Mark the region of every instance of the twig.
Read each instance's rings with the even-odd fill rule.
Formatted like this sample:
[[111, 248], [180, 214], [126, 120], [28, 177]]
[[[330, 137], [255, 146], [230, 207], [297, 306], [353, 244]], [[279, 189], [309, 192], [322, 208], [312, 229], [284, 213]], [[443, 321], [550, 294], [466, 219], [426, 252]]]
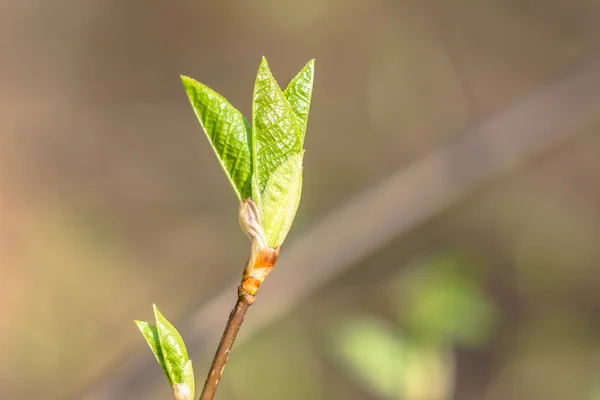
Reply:
[[212, 400], [214, 397], [234, 343], [249, 307], [254, 303], [255, 295], [246, 292], [240, 284], [238, 289], [239, 293], [237, 302], [230, 315], [215, 355], [201, 394], [200, 400]]
[[240, 202], [239, 219], [240, 225], [251, 241], [250, 255], [243, 272], [241, 283], [238, 289], [238, 300], [230, 315], [212, 363], [201, 395], [200, 400], [212, 400], [214, 397], [235, 340], [248, 309], [254, 302], [259, 287], [274, 267], [279, 255], [280, 248], [272, 248], [267, 245], [259, 209], [252, 199], [245, 199]]

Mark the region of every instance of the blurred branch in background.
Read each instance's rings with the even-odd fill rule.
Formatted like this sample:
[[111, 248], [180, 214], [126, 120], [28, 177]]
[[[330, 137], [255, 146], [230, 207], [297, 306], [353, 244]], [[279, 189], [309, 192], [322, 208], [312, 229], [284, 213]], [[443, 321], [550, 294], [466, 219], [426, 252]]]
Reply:
[[[309, 229], [286, 249], [277, 271], [266, 285], [242, 335], [241, 341], [275, 319], [283, 315], [314, 291], [334, 278], [347, 268], [376, 251], [394, 238], [415, 228], [486, 183], [521, 166], [538, 156], [600, 122], [600, 57], [596, 57], [577, 71], [556, 83], [545, 88], [465, 134], [461, 140], [437, 150], [407, 168], [395, 172], [390, 177], [353, 198]], [[87, 399], [122, 399], [147, 398], [152, 389], [144, 384], [148, 371], [156, 367], [145, 353], [132, 355], [132, 361], [116, 365], [76, 397]], [[203, 306], [185, 323], [179, 325], [194, 359], [216, 343], [229, 309], [235, 284], [233, 282], [211, 301]]]

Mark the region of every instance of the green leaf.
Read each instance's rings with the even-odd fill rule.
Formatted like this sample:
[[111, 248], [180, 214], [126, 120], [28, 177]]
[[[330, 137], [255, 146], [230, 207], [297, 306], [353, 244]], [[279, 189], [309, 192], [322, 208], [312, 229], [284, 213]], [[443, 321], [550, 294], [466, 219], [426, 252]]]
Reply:
[[290, 229], [298, 207], [301, 196], [302, 180], [302, 163], [304, 151], [302, 151], [298, 154], [294, 154], [272, 174], [266, 184], [260, 204], [263, 220], [263, 226], [269, 247], [277, 248], [282, 244]]
[[171, 379], [172, 385], [184, 382], [184, 369], [189, 359], [185, 345], [180, 335], [173, 325], [163, 316], [155, 305], [153, 305], [155, 314], [157, 331], [160, 345], [164, 359], [166, 368]]
[[305, 132], [308, 118], [311, 100], [314, 77], [314, 64], [315, 60], [313, 59], [307, 63], [299, 73], [294, 77], [285, 90], [284, 93], [292, 109], [297, 117], [303, 132]]
[[170, 383], [172, 386], [172, 382], [167, 369], [160, 345], [159, 338], [156, 326], [155, 326], [143, 321], [136, 321], [135, 322], [139, 329], [142, 334], [146, 340], [149, 346]]
[[304, 138], [303, 124], [293, 110], [288, 100], [272, 75], [265, 58], [263, 57], [257, 73], [254, 89], [252, 113], [252, 137], [253, 175], [252, 193], [254, 200], [259, 202], [267, 181], [274, 172], [293, 154], [297, 154], [302, 150]]
[[252, 194], [251, 181], [252, 169], [250, 129], [250, 124], [246, 121], [241, 113], [219, 94], [203, 84], [185, 76], [181, 76], [183, 84], [192, 106], [203, 129], [236, 194], [238, 199], [249, 198]]
[[194, 398], [195, 390], [195, 383], [193, 367], [191, 359], [190, 361], [189, 359], [184, 368], [183, 384], [190, 388], [191, 392], [191, 396], [192, 400]]
[[193, 400], [195, 397], [195, 386], [193, 369], [191, 360], [188, 360], [184, 367], [183, 374], [183, 382], [178, 384], [173, 385], [175, 400]]

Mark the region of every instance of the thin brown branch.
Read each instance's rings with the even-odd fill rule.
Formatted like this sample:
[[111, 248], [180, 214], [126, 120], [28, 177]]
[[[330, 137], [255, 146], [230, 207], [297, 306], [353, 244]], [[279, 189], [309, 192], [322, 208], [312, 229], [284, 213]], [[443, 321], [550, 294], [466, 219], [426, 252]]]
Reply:
[[238, 288], [238, 300], [230, 315], [212, 363], [201, 395], [199, 400], [213, 400], [235, 340], [248, 309], [254, 302], [256, 294], [260, 286], [270, 272], [274, 267], [279, 255], [279, 248], [272, 248], [266, 245], [266, 239], [262, 225], [260, 212], [254, 201], [250, 198], [241, 200], [239, 212], [240, 227], [247, 234], [251, 241], [251, 248], [250, 255], [244, 269], [240, 286]]
[[230, 315], [216, 352], [199, 400], [212, 400], [215, 395], [230, 353], [238, 333], [243, 322], [248, 309], [254, 303], [255, 295], [246, 292], [241, 285], [238, 289], [239, 293], [237, 302]]

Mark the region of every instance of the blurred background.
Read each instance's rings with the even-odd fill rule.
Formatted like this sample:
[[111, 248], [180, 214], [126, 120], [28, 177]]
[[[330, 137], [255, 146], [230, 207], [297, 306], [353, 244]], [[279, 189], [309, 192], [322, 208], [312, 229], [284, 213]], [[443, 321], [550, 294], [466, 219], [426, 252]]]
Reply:
[[230, 308], [250, 245], [237, 224], [237, 202], [197, 122], [180, 83], [179, 74], [189, 75], [219, 91], [249, 118], [254, 75], [263, 54], [283, 87], [310, 58], [316, 58], [315, 88], [307, 132], [303, 200], [279, 262], [251, 310], [217, 395], [218, 399], [336, 399], [401, 400], [600, 399], [600, 45], [600, 0], [449, 0], [149, 1], [1, 0], [0, 9], [0, 399], [168, 399], [172, 392], [132, 320], [152, 320], [152, 302], [182, 330], [195, 364], [197, 386], [201, 386]]

